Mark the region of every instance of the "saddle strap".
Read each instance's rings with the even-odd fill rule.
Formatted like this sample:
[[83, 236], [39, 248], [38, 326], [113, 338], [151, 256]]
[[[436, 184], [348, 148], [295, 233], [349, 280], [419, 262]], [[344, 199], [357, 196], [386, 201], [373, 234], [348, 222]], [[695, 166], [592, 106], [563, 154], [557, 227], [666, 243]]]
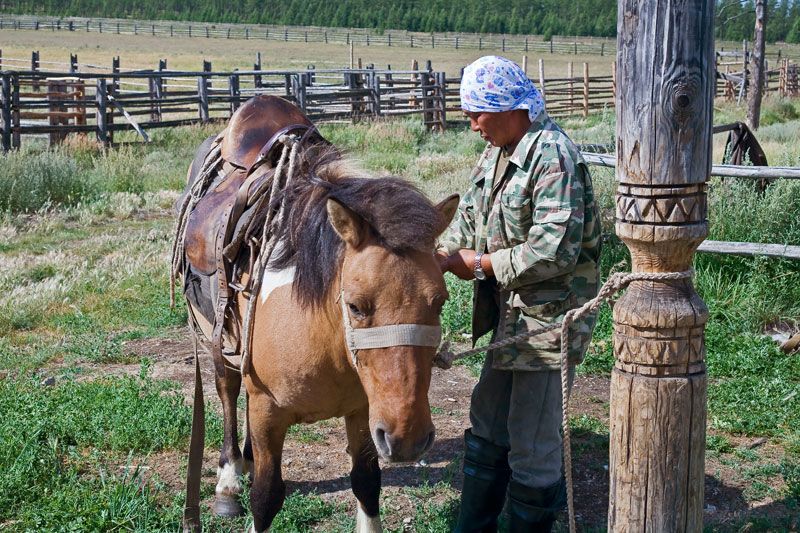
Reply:
[[309, 125], [296, 123], [297, 124], [290, 124], [280, 129], [272, 135], [259, 152], [259, 154], [249, 168], [246, 169], [246, 174], [249, 175], [253, 169], [267, 158], [275, 144], [279, 140], [281, 136], [293, 131], [301, 131], [305, 133], [312, 129], [316, 131], [314, 127]]
[[195, 373], [195, 383], [190, 444], [187, 470], [186, 495], [183, 518], [183, 533], [198, 533], [202, 531], [202, 526], [200, 516], [200, 495], [205, 432], [204, 421], [204, 399], [199, 359], [197, 333], [193, 326]]

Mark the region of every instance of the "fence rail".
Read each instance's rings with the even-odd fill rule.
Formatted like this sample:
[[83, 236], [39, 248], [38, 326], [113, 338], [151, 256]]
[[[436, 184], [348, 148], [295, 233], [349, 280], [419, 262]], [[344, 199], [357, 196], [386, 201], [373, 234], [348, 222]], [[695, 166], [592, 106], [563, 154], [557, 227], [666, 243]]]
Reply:
[[[3, 81], [0, 96], [0, 137], [3, 150], [19, 147], [23, 135], [49, 135], [51, 144], [60, 142], [70, 133], [95, 133], [98, 140], [107, 144], [114, 142], [114, 132], [133, 129], [146, 140], [147, 129], [226, 119], [247, 99], [258, 94], [274, 94], [295, 102], [314, 121], [355, 121], [368, 118], [420, 115], [427, 128], [444, 130], [448, 120], [460, 115], [459, 78], [435, 71], [430, 60], [421, 69], [415, 60], [409, 70], [375, 69], [371, 64], [366, 68], [322, 70], [311, 67], [302, 71], [262, 70], [260, 53], [256, 55], [252, 70], [214, 72], [210, 61], [203, 61], [200, 71], [167, 70], [167, 61], [162, 58], [154, 68], [146, 69], [139, 65], [123, 67], [120, 57], [114, 57], [110, 67], [78, 63], [77, 55], [70, 53], [68, 62], [44, 61], [36, 50], [29, 59], [3, 57], [0, 49], [0, 75]], [[554, 73], [540, 57], [536, 75], [530, 74], [541, 90], [549, 114], [555, 117], [590, 114], [613, 108], [617, 80], [612, 62], [610, 76], [591, 76], [589, 64], [567, 63], [566, 72]], [[783, 59], [767, 78], [766, 89], [780, 96], [800, 96], [798, 85], [798, 65]], [[734, 98], [736, 73], [718, 71], [717, 95]]]
[[[298, 26], [258, 25], [176, 21], [164, 21], [71, 17], [55, 17], [0, 14], [0, 29], [23, 30], [88, 32], [169, 37], [233, 39], [374, 46], [489, 50], [507, 52], [528, 52], [542, 54], [560, 54], [614, 56], [616, 52], [616, 39], [612, 37], [551, 36], [548, 40], [540, 35], [488, 34], [449, 32], [413, 32], [402, 30], [386, 30], [382, 32], [364, 28], [306, 27]], [[784, 45], [769, 45], [765, 55], [769, 59], [780, 60], [788, 51]], [[731, 47], [731, 43], [719, 43], [722, 54], [731, 54], [724, 50], [724, 46]]]
[[[421, 69], [415, 60], [409, 70], [352, 69], [288, 71], [262, 70], [260, 54], [256, 58], [253, 70], [213, 72], [211, 63], [204, 60], [200, 71], [168, 71], [166, 60], [160, 60], [157, 68], [124, 70], [119, 57], [114, 58], [110, 69], [78, 63], [76, 55], [70, 54], [69, 62], [42, 61], [37, 51], [32, 52], [30, 60], [3, 57], [0, 50], [0, 75], [4, 84], [0, 99], [3, 150], [19, 147], [23, 135], [49, 135], [51, 144], [61, 142], [68, 133], [94, 133], [99, 142], [113, 143], [114, 132], [133, 129], [145, 139], [147, 129], [226, 119], [247, 99], [258, 94], [274, 94], [295, 102], [313, 121], [355, 121], [367, 118], [420, 115], [428, 128], [442, 130], [446, 128], [448, 115], [460, 114], [459, 80], [434, 70], [430, 61]], [[614, 106], [614, 76], [590, 76], [588, 64], [583, 63], [582, 75], [573, 75], [572, 62], [568, 64], [567, 77], [545, 79], [545, 62], [539, 60], [539, 83], [551, 114], [557, 117], [574, 114], [585, 115]], [[42, 65], [64, 69], [44, 69]]]

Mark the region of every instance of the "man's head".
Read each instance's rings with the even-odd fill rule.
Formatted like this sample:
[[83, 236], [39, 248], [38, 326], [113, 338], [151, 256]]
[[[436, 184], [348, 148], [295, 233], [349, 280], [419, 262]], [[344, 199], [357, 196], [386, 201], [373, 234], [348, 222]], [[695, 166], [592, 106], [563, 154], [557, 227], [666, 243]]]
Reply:
[[484, 56], [466, 67], [462, 77], [460, 91], [462, 109], [470, 119], [472, 130], [480, 133], [483, 138], [495, 146], [513, 146], [519, 141], [527, 130], [530, 124], [544, 109], [544, 102], [539, 92], [517, 64], [505, 58], [497, 56]]

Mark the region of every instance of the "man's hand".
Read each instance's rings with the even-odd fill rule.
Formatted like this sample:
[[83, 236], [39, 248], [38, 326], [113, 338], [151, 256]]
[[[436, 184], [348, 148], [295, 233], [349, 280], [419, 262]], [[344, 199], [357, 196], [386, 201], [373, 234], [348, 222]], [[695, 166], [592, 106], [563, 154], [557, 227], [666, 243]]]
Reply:
[[464, 248], [451, 255], [448, 259], [448, 263], [449, 271], [461, 279], [466, 280], [471, 280], [475, 278], [474, 273], [474, 262], [476, 254], [474, 250]]

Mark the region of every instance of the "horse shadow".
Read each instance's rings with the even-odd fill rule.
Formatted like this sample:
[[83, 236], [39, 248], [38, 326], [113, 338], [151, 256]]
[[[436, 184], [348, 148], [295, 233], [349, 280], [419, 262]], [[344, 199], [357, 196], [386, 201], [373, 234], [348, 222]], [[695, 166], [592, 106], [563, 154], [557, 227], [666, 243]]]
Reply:
[[[461, 462], [463, 454], [463, 439], [459, 438], [437, 439], [433, 446], [419, 462], [413, 463], [381, 464], [381, 487], [417, 487], [437, 484], [443, 481], [459, 491], [461, 487]], [[304, 493], [328, 494], [347, 490], [351, 488], [349, 476], [343, 475], [330, 479], [311, 481], [287, 481], [287, 488], [289, 493], [296, 491]]]
[[[800, 529], [800, 500], [789, 495], [756, 507], [749, 503], [742, 488], [711, 475], [705, 474], [704, 531], [713, 533], [795, 531]], [[577, 524], [580, 531], [598, 532], [607, 531], [609, 478], [608, 462], [609, 434], [590, 432], [580, 432], [572, 435], [574, 498]], [[382, 486], [398, 488], [432, 486], [443, 482], [460, 493], [462, 481], [463, 438], [450, 438], [439, 440], [424, 458], [430, 466], [413, 463], [382, 465]], [[350, 480], [346, 474], [332, 479], [317, 481], [303, 481], [287, 482], [290, 492], [325, 494], [350, 490]], [[562, 512], [554, 528], [555, 533], [568, 531], [567, 512]], [[451, 509], [451, 522], [456, 518], [457, 506]], [[500, 531], [504, 531], [506, 522], [501, 516]]]

